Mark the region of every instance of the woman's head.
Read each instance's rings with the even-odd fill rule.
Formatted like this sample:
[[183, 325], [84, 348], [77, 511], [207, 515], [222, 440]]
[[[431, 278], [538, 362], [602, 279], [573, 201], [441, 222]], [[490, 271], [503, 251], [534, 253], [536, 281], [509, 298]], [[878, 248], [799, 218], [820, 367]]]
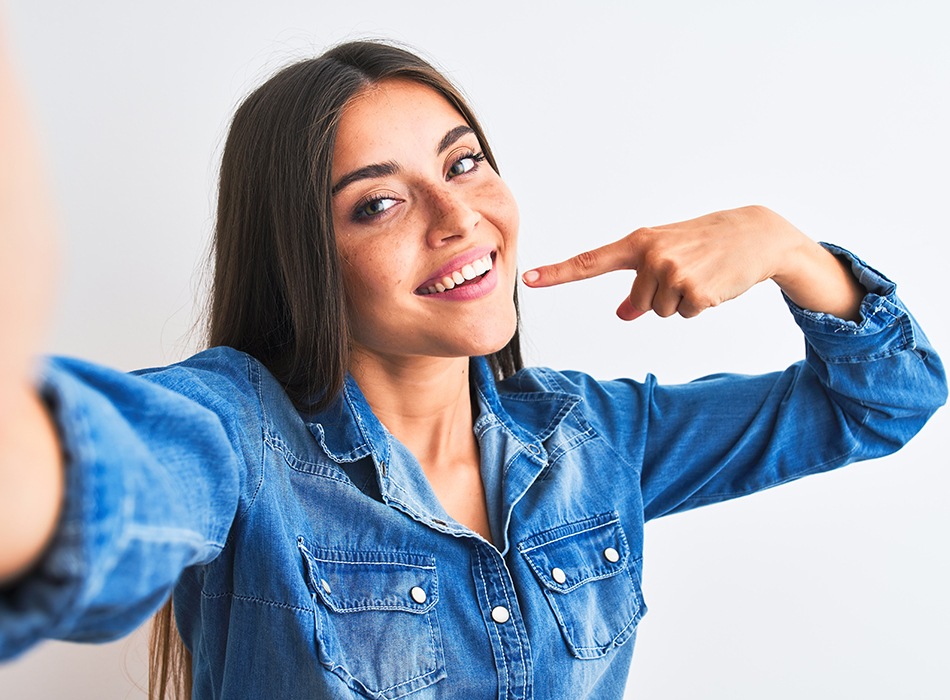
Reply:
[[[497, 172], [493, 156], [479, 124], [457, 90], [429, 64], [409, 52], [385, 44], [356, 42], [338, 46], [320, 57], [295, 64], [280, 71], [246, 99], [235, 114], [223, 153], [215, 241], [215, 271], [211, 302], [209, 342], [213, 345], [229, 345], [255, 356], [274, 373], [297, 403], [322, 405], [339, 391], [348, 364], [354, 328], [361, 324], [350, 316], [359, 303], [348, 304], [343, 285], [354, 277], [344, 272], [334, 228], [334, 200], [345, 200], [357, 186], [339, 187], [340, 169], [334, 170], [334, 157], [341, 121], [348, 112], [359, 112], [359, 105], [395, 86], [424, 86], [440, 96], [471, 134], [455, 134], [478, 145], [478, 155]], [[497, 375], [513, 374], [521, 365], [517, 332], [504, 347], [489, 356]], [[464, 161], [455, 169], [467, 170], [473, 161]]]

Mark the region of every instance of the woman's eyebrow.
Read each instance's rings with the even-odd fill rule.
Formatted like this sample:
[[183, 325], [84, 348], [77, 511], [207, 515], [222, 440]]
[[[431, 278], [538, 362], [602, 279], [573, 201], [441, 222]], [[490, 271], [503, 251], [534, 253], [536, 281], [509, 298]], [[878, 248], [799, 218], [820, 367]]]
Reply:
[[464, 135], [471, 134], [475, 131], [468, 125], [460, 125], [449, 130], [443, 137], [439, 143], [435, 154], [440, 155]]
[[355, 181], [393, 175], [399, 171], [399, 166], [395, 163], [391, 161], [384, 163], [368, 165], [350, 172], [343, 176], [331, 189], [331, 195], [335, 195], [344, 188]]
[[[399, 166], [394, 162], [390, 161], [383, 163], [367, 165], [350, 172], [343, 176], [331, 189], [331, 196], [335, 195], [347, 186], [358, 180], [395, 175], [399, 170]], [[463, 136], [475, 133], [469, 125], [459, 125], [449, 130], [441, 139], [436, 150], [436, 154], [440, 155]]]

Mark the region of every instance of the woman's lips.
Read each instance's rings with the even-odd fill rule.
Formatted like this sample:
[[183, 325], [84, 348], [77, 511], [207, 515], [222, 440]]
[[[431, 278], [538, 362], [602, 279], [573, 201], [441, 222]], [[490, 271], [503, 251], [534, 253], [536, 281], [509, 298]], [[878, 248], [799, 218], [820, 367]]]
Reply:
[[486, 254], [456, 268], [447, 271], [438, 276], [431, 279], [425, 284], [417, 289], [416, 293], [422, 295], [441, 294], [454, 289], [477, 283], [478, 279], [487, 274], [493, 267], [493, 260], [491, 252]]
[[492, 246], [479, 246], [457, 256], [441, 267], [429, 278], [416, 288], [415, 293], [422, 295], [445, 292], [485, 274], [493, 265], [496, 252]]
[[444, 291], [427, 292], [416, 292], [428, 300], [441, 301], [466, 301], [481, 298], [491, 293], [498, 284], [498, 277], [497, 268], [493, 265], [489, 270], [450, 289], [445, 287]]

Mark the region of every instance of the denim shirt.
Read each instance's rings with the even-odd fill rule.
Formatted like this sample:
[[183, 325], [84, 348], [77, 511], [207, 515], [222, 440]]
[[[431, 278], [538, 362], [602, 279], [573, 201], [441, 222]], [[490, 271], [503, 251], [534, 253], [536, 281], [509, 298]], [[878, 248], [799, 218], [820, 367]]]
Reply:
[[193, 656], [194, 698], [621, 698], [639, 621], [647, 610], [641, 592], [644, 521], [651, 518], [735, 497], [897, 450], [946, 399], [946, 381], [939, 359], [884, 277], [838, 248], [831, 250], [848, 258], [867, 291], [859, 324], [789, 306], [806, 339], [806, 359], [781, 372], [760, 376], [716, 375], [675, 387], [628, 380], [597, 381], [582, 373], [533, 368], [496, 383], [484, 358], [470, 363], [479, 412], [475, 423], [493, 543], [452, 519], [440, 504], [416, 459], [379, 422], [351, 377], [331, 407], [315, 415], [298, 413], [278, 383], [255, 359], [228, 348], [213, 348], [176, 365], [128, 375], [72, 359], [51, 359], [44, 370], [43, 392], [56, 419], [68, 464], [67, 498], [55, 540], [33, 573], [0, 593], [0, 658], [13, 656], [44, 636], [92, 642], [126, 634], [153, 613], [173, 588], [178, 626]]

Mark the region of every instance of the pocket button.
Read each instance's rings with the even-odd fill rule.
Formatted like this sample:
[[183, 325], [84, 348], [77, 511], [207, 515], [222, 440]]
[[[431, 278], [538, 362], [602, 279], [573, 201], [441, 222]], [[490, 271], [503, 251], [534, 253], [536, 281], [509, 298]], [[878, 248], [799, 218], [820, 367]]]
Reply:
[[603, 555], [609, 562], [614, 563], [618, 562], [620, 558], [618, 551], [614, 547], [609, 547], [604, 550]]
[[411, 589], [410, 594], [412, 598], [416, 603], [421, 604], [425, 603], [427, 599], [427, 595], [423, 589], [417, 586]]
[[551, 575], [553, 579], [556, 583], [561, 584], [565, 583], [566, 579], [566, 573], [560, 568], [556, 567], [551, 570]]

